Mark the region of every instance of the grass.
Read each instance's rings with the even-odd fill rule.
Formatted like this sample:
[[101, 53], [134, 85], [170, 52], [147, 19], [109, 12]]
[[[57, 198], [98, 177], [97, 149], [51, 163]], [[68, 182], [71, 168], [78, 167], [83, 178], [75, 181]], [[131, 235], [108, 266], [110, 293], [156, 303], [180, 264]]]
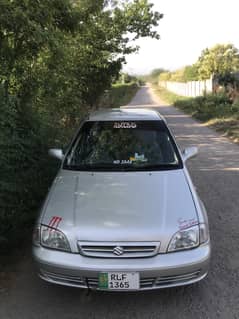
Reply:
[[169, 104], [173, 105], [182, 110], [186, 113], [199, 120], [205, 124], [205, 125], [213, 128], [220, 132], [225, 136], [237, 143], [239, 143], [239, 102], [233, 104], [226, 95], [218, 94], [219, 95], [212, 94], [195, 98], [191, 98], [179, 96], [169, 91], [164, 88], [160, 87], [155, 88], [154, 85], [155, 92], [162, 100]]
[[239, 144], [239, 116], [231, 116], [233, 117], [218, 118], [214, 118], [210, 120], [206, 123], [209, 127], [210, 126], [214, 127], [217, 131], [222, 132], [224, 136], [228, 137], [234, 141], [235, 142]]
[[177, 95], [174, 93], [169, 91], [162, 87], [159, 87], [156, 83], [155, 85], [154, 83], [153, 88], [155, 92], [161, 99], [163, 101], [167, 104], [173, 105], [176, 101], [180, 100], [184, 100], [187, 99], [187, 98]]

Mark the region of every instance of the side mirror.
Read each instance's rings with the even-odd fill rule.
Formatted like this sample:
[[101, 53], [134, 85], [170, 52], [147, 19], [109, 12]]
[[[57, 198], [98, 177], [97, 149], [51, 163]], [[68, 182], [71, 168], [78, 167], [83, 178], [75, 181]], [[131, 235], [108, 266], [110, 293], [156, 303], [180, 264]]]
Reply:
[[190, 158], [191, 158], [197, 155], [198, 151], [198, 148], [193, 146], [194, 147], [188, 147], [184, 149], [182, 153], [182, 157], [184, 162]]
[[62, 160], [64, 156], [62, 149], [49, 149], [49, 150], [48, 152], [49, 156]]

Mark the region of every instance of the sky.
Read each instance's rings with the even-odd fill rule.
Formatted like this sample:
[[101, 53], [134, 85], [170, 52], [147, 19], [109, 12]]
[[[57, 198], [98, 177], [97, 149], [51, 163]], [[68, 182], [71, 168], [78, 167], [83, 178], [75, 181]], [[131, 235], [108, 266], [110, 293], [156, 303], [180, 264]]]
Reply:
[[123, 67], [124, 71], [133, 74], [146, 74], [156, 68], [163, 68], [171, 70], [176, 70], [186, 65], [190, 65], [196, 62], [202, 50], [207, 47], [209, 48], [219, 43], [232, 43], [239, 49], [239, 0], [148, 0], [154, 4], [154, 9], [165, 15], [160, 21], [157, 29], [160, 35], [160, 40], [145, 38], [138, 40], [137, 43], [140, 47], [139, 53], [131, 55], [127, 57], [127, 64]]

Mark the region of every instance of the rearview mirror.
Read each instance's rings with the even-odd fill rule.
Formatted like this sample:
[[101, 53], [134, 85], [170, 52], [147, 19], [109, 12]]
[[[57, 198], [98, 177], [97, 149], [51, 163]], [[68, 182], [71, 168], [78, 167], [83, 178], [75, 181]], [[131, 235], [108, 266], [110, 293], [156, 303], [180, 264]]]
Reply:
[[194, 146], [192, 147], [188, 147], [184, 149], [182, 153], [182, 157], [184, 162], [190, 158], [191, 158], [197, 155], [198, 151], [198, 148]]
[[49, 149], [48, 154], [52, 157], [62, 160], [64, 156], [62, 149]]

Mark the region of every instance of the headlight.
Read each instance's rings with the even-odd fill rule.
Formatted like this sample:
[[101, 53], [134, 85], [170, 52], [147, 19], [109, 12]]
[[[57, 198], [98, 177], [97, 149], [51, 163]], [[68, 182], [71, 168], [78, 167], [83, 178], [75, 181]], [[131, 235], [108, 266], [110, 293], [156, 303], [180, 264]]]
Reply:
[[45, 247], [54, 249], [58, 250], [67, 251], [71, 251], [70, 248], [68, 241], [66, 237], [61, 231], [51, 228], [47, 226], [41, 226], [41, 245]]
[[181, 250], [184, 250], [196, 247], [199, 245], [199, 225], [192, 227], [184, 230], [178, 231], [172, 238], [169, 245], [168, 250], [169, 252]]

